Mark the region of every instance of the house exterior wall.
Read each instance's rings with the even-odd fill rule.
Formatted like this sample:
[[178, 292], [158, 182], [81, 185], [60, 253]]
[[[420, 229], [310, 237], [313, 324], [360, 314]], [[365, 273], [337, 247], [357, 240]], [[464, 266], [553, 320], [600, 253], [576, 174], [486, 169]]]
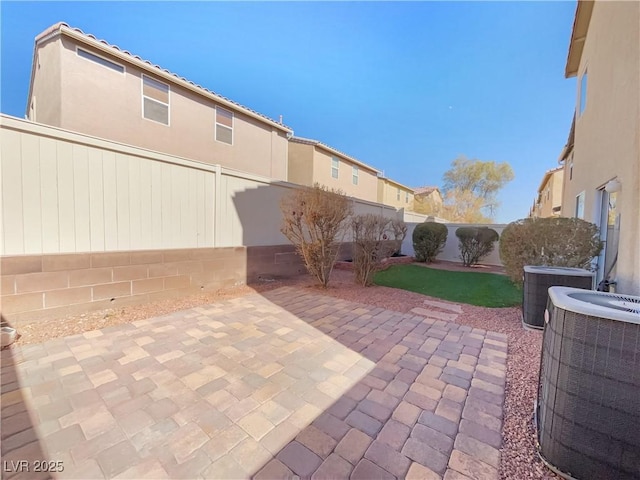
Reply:
[[[314, 149], [313, 162], [313, 181], [328, 186], [329, 188], [340, 189], [348, 195], [360, 199], [372, 202], [377, 202], [377, 173], [369, 170], [361, 166], [358, 166], [358, 184], [354, 185], [352, 179], [352, 168], [355, 164], [343, 157], [337, 156], [317, 147], [309, 146]], [[331, 172], [332, 158], [338, 158], [339, 162], [339, 167], [338, 178], [333, 178]]]
[[559, 170], [552, 173], [539, 193], [539, 202], [537, 202], [536, 207], [535, 216], [542, 218], [557, 216], [561, 214], [563, 190], [563, 184], [564, 170]]
[[28, 101], [28, 110], [31, 120], [41, 123], [52, 125], [59, 125], [61, 121], [61, 79], [60, 42], [49, 40], [41, 45], [34, 60], [34, 64], [32, 97]]
[[[413, 190], [405, 188], [404, 186], [399, 185], [384, 178], [378, 178], [378, 202], [398, 208], [403, 208], [411, 211], [414, 201], [414, 195]], [[400, 192], [400, 199], [397, 198], [399, 188]]]
[[[38, 54], [53, 45], [52, 55], [46, 55], [50, 60], [35, 71], [34, 94], [37, 98], [38, 121], [44, 123], [119, 142], [212, 164], [216, 164], [280, 180], [286, 180], [288, 143], [285, 132], [243, 113], [239, 110], [234, 110], [233, 129], [233, 146], [215, 140], [215, 101], [166, 80], [120, 58], [79, 43], [74, 39], [59, 34], [43, 47], [38, 48]], [[169, 86], [169, 126], [142, 117], [142, 73]], [[84, 49], [125, 66], [125, 73], [115, 71], [77, 55], [77, 45]], [[59, 115], [40, 115], [41, 108], [45, 111], [60, 111]], [[54, 53], [60, 53], [57, 63]]]
[[[617, 292], [640, 295], [640, 199], [640, 4], [636, 2], [595, 2], [577, 75], [575, 138], [572, 175], [568, 174], [569, 163], [565, 161], [564, 190], [562, 206], [563, 216], [575, 216], [577, 196], [584, 191], [584, 219], [599, 224], [601, 194], [599, 190], [611, 179], [618, 179], [623, 186], [617, 201], [620, 214], [620, 225], [619, 256], [617, 264]], [[587, 80], [586, 105], [583, 113], [579, 113], [580, 86], [582, 75], [588, 71]]]
[[313, 176], [313, 164], [314, 146], [293, 142], [289, 142], [288, 151], [288, 181], [299, 185], [312, 186], [314, 181]]

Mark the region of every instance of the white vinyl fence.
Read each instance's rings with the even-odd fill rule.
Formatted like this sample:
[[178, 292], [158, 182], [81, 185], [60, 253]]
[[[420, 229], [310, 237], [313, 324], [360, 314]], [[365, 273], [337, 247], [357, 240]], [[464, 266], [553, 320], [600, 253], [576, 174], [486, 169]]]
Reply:
[[[289, 243], [280, 231], [281, 220], [280, 199], [297, 186], [233, 170], [91, 137], [2, 115], [0, 119], [0, 186], [2, 190], [0, 210], [2, 217], [0, 237], [0, 255], [65, 253], [182, 248], [277, 245]], [[377, 213], [393, 218], [403, 218], [395, 208], [353, 198], [354, 213]]]

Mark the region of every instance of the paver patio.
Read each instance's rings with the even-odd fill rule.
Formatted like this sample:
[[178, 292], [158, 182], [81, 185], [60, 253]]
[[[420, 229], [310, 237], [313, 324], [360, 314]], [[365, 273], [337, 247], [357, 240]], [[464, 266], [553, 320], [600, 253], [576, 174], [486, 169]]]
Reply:
[[497, 479], [507, 346], [506, 336], [441, 320], [448, 306], [434, 302], [418, 312], [405, 314], [332, 298], [296, 288], [285, 287], [155, 318], [2, 351], [2, 438], [3, 478], [49, 478], [49, 473], [34, 474], [37, 460], [60, 461], [65, 470], [52, 475], [56, 478], [294, 478], [331, 478]]

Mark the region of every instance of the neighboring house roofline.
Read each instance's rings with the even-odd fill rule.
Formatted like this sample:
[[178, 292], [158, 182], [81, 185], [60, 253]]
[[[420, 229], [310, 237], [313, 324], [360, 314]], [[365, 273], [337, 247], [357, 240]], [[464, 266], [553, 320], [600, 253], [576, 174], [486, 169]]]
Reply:
[[568, 56], [565, 69], [565, 77], [568, 78], [575, 76], [579, 69], [581, 58], [594, 4], [594, 0], [578, 0], [574, 20], [569, 48]]
[[206, 98], [213, 100], [225, 107], [253, 118], [289, 134], [293, 134], [293, 129], [273, 119], [203, 87], [142, 58], [96, 37], [85, 33], [81, 29], [70, 27], [67, 23], [59, 22], [39, 34], [35, 39], [31, 76], [27, 101], [27, 116], [29, 111], [29, 103], [31, 99], [35, 72], [36, 54], [38, 45], [59, 35], [63, 35], [115, 57], [167, 81], [186, 89]]
[[442, 194], [438, 186], [424, 186], [422, 187], [417, 187], [413, 189], [416, 196], [423, 196], [429, 195], [435, 191], [439, 191], [438, 192], [442, 197]]
[[382, 176], [378, 176], [379, 179], [395, 185], [400, 187], [411, 192], [412, 193], [414, 193], [414, 189], [410, 187], [404, 185], [396, 181], [389, 178]]
[[294, 136], [289, 139], [290, 142], [308, 145], [324, 149], [333, 155], [339, 156], [357, 165], [377, 174], [381, 174], [381, 171], [336, 149], [317, 140], [301, 137]]
[[552, 176], [557, 172], [562, 171], [564, 167], [560, 166], [546, 171], [544, 175], [540, 185], [538, 188], [538, 194], [540, 194]]

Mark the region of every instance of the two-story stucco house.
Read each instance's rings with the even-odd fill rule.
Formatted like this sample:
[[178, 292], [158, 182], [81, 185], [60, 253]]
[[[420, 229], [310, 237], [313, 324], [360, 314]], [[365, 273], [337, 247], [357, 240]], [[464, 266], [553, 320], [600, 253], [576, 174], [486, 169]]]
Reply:
[[29, 120], [105, 139], [256, 174], [279, 180], [287, 180], [288, 137], [294, 132], [284, 125], [110, 44], [60, 22], [36, 36], [26, 116]]
[[412, 210], [414, 199], [414, 190], [391, 179], [381, 176], [378, 179], [378, 194], [377, 201], [380, 203], [398, 208], [403, 208], [406, 210]]
[[560, 216], [561, 212], [564, 169], [562, 166], [546, 171], [540, 184], [536, 201], [532, 210], [531, 216], [541, 218]]
[[574, 22], [565, 74], [567, 78], [577, 77], [576, 107], [574, 120], [568, 142], [561, 156], [564, 166], [564, 179], [562, 215], [579, 217], [599, 225], [605, 248], [598, 262], [598, 280], [608, 277], [617, 282], [616, 289], [620, 293], [640, 294], [640, 2], [579, 1]]
[[316, 140], [299, 137], [292, 137], [289, 142], [288, 155], [288, 181], [302, 185], [311, 186], [316, 183], [335, 189], [339, 189], [349, 196], [376, 203], [378, 199], [378, 170], [350, 156]]

